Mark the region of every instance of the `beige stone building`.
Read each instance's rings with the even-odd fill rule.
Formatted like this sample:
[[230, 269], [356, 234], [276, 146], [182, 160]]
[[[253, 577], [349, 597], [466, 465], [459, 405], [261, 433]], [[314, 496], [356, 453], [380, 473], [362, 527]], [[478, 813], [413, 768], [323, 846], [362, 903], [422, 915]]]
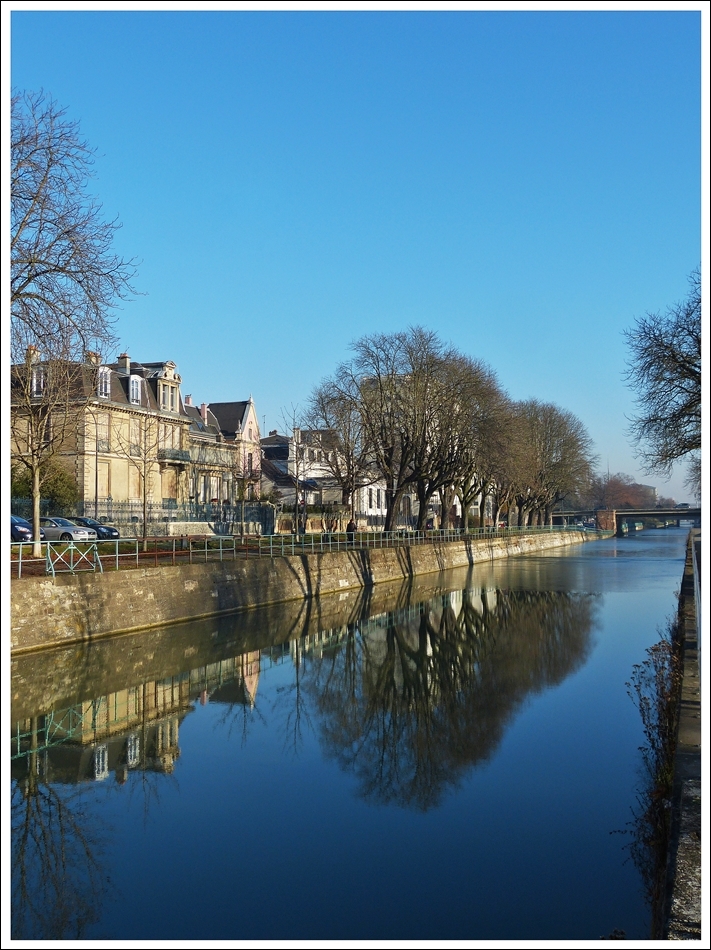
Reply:
[[[138, 363], [123, 352], [113, 364], [102, 364], [90, 354], [86, 364], [72, 364], [70, 405], [76, 407], [68, 414], [57, 401], [55, 415], [62, 416], [62, 430], [54, 456], [73, 476], [79, 489], [80, 507], [86, 515], [122, 522], [142, 521], [145, 512], [149, 521], [183, 519], [200, 504], [209, 506], [211, 515], [243, 500], [256, 500], [259, 496], [260, 466], [260, 434], [253, 400], [197, 407], [181, 393], [182, 379], [173, 361]], [[32, 416], [49, 395], [40, 357], [33, 363], [31, 396], [12, 401], [13, 419]], [[22, 453], [23, 425], [14, 424], [15, 442], [13, 453]]]

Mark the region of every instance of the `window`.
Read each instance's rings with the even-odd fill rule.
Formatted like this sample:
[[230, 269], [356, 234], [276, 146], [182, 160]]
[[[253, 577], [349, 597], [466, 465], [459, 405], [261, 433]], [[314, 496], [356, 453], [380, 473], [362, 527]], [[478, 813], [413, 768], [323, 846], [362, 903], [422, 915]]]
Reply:
[[45, 386], [44, 368], [36, 368], [32, 370], [32, 396], [37, 397], [43, 394]]
[[97, 446], [97, 451], [106, 452], [110, 451], [110, 422], [108, 413], [100, 413], [95, 418]]
[[378, 489], [376, 494], [377, 504], [377, 508], [380, 509], [381, 507], [381, 493], [380, 489]]
[[170, 410], [174, 412], [176, 411], [177, 396], [177, 392], [176, 388], [171, 386], [170, 389]]
[[168, 409], [168, 391], [169, 387], [162, 384], [160, 387], [160, 401], [162, 409]]
[[248, 474], [252, 476], [253, 470], [253, 453], [248, 453], [247, 460]]
[[139, 763], [140, 751], [140, 740], [138, 735], [132, 734], [127, 739], [127, 764], [129, 768], [135, 767]]
[[129, 440], [129, 452], [131, 456], [137, 456], [140, 454], [141, 434], [141, 429], [140, 420], [136, 419], [130, 419]]
[[47, 415], [43, 422], [41, 433], [41, 439], [42, 443], [45, 447], [51, 445], [53, 436], [52, 429], [52, 419], [50, 415]]
[[372, 488], [368, 488], [368, 505], [369, 509], [373, 509], [373, 492]]
[[103, 780], [109, 775], [108, 760], [108, 746], [104, 744], [95, 747], [93, 756], [94, 778], [97, 782]]
[[98, 373], [98, 382], [97, 393], [100, 398], [108, 398], [110, 395], [110, 371], [108, 367], [100, 367]]
[[130, 402], [135, 405], [140, 405], [140, 379], [136, 377], [131, 377], [130, 382]]

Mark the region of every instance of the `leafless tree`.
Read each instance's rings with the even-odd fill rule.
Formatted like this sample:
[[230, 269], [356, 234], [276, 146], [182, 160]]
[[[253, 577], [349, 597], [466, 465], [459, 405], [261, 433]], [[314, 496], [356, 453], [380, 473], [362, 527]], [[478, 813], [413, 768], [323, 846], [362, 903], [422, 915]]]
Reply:
[[141, 502], [142, 535], [145, 551], [148, 527], [148, 507], [153, 495], [153, 491], [156, 480], [160, 478], [158, 471], [158, 453], [161, 446], [161, 424], [156, 416], [147, 413], [130, 415], [127, 421], [127, 430], [123, 426], [123, 418], [117, 420], [109, 434], [112, 444], [113, 453], [126, 459], [137, 475]]
[[13, 362], [11, 369], [11, 410], [10, 419], [11, 451], [13, 463], [17, 468], [26, 471], [30, 485], [33, 507], [32, 513], [33, 535], [37, 543], [40, 536], [39, 525], [42, 488], [46, 479], [51, 476], [52, 464], [64, 452], [76, 451], [77, 429], [81, 406], [87, 403], [95, 383], [95, 367], [88, 363], [76, 363], [60, 359], [45, 359], [34, 347], [28, 347], [21, 362]]
[[[306, 462], [305, 446], [301, 438], [301, 433], [306, 424], [306, 414], [300, 406], [292, 403], [289, 409], [283, 407], [281, 415], [282, 424], [286, 432], [291, 432], [293, 451], [293, 460], [290, 453], [287, 462], [287, 473], [293, 477], [295, 484], [294, 507], [293, 534], [298, 535], [300, 527], [305, 534], [306, 529], [307, 517], [306, 491], [302, 483], [305, 476]], [[303, 514], [299, 515], [300, 491], [302, 492], [303, 504]], [[290, 469], [290, 461], [293, 465], [293, 475]]]
[[520, 479], [515, 496], [519, 525], [526, 524], [533, 515], [541, 523], [550, 524], [554, 505], [587, 486], [591, 477], [594, 459], [591, 440], [582, 422], [572, 413], [551, 404], [532, 399], [516, 405], [521, 421], [519, 437], [523, 455]]
[[13, 367], [13, 414], [19, 417], [13, 433], [13, 454], [28, 469], [32, 482], [35, 537], [39, 537], [38, 523], [42, 464], [59, 449], [77, 415], [74, 400], [79, 398], [75, 380], [89, 353], [107, 352], [115, 343], [113, 311], [118, 301], [133, 294], [134, 263], [123, 259], [111, 249], [118, 222], [102, 220], [102, 208], [87, 192], [95, 153], [81, 137], [77, 123], [67, 119], [65, 111], [45, 93], [17, 92], [11, 99], [11, 360]]
[[374, 482], [378, 476], [373, 465], [372, 448], [361, 410], [359, 386], [354, 385], [353, 375], [338, 369], [334, 376], [321, 382], [314, 390], [309, 401], [306, 424], [311, 428], [332, 434], [332, 440], [324, 446], [326, 467], [340, 488], [342, 506], [349, 506], [351, 517], [355, 516], [355, 496], [358, 489]]
[[697, 267], [689, 276], [689, 292], [684, 300], [667, 308], [665, 314], [649, 313], [636, 320], [634, 327], [624, 333], [629, 350], [626, 379], [636, 394], [637, 412], [632, 419], [629, 432], [641, 461], [648, 472], [668, 476], [676, 462], [686, 458], [690, 461], [687, 484], [698, 496], [700, 492], [701, 404], [701, 301], [700, 272]]
[[[444, 435], [436, 408], [443, 403], [442, 396], [445, 387], [443, 367], [452, 351], [445, 347], [434, 333], [421, 327], [412, 327], [408, 331], [391, 334], [376, 334], [362, 338], [353, 344], [354, 358], [341, 368], [341, 374], [360, 395], [360, 409], [375, 465], [386, 484], [386, 504], [385, 531], [393, 529], [402, 497], [408, 489], [414, 489], [427, 501], [444, 482], [437, 466]], [[451, 450], [451, 439], [446, 448]]]
[[462, 409], [452, 418], [458, 421], [456, 429], [457, 451], [457, 466], [452, 485], [461, 502], [463, 529], [468, 530], [469, 510], [478, 497], [480, 506], [480, 524], [483, 524], [486, 497], [494, 491], [501, 473], [510, 468], [510, 457], [515, 435], [512, 430], [508, 399], [501, 389], [492, 370], [482, 362], [461, 356], [462, 389], [459, 401]]

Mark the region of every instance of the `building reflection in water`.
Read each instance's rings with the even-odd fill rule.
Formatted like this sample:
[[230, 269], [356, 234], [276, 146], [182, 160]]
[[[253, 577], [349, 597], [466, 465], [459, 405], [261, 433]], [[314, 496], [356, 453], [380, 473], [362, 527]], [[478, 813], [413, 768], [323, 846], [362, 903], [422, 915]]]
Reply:
[[[298, 751], [304, 722], [317, 734], [323, 753], [356, 777], [360, 795], [373, 802], [426, 810], [437, 805], [445, 792], [458, 784], [466, 772], [492, 755], [513, 715], [528, 695], [560, 682], [582, 664], [588, 654], [595, 622], [595, 594], [465, 589], [420, 602], [370, 616], [361, 600], [346, 623], [317, 631], [305, 620], [303, 630], [315, 630], [287, 643], [239, 653], [110, 692], [14, 722], [12, 734], [13, 936], [79, 937], [94, 919], [107, 876], [101, 867], [101, 829], [96, 827], [97, 811], [89, 815], [80, 788], [94, 782], [97, 788], [119, 790], [132, 774], [160, 782], [173, 772], [180, 754], [180, 725], [197, 704], [215, 703], [224, 706], [224, 722], [238, 709], [246, 718], [255, 708], [260, 678], [269, 666], [291, 661], [291, 685], [277, 687], [272, 713], [284, 710], [285, 743]], [[217, 649], [207, 640], [184, 650], [212, 658]]]
[[66, 782], [104, 781], [112, 772], [119, 784], [125, 781], [130, 770], [138, 769], [170, 774], [180, 753], [179, 740], [180, 723], [193, 708], [196, 701], [254, 706], [259, 679], [261, 651], [252, 651], [239, 656], [222, 660], [158, 680], [118, 690], [103, 696], [31, 719], [16, 722], [12, 739], [12, 777], [19, 781], [33, 770], [47, 781]]

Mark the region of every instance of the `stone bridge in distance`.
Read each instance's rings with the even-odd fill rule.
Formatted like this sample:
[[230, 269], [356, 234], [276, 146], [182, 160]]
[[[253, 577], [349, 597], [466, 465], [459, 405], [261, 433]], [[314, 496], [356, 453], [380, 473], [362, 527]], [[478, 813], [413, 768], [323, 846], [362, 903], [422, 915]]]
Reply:
[[553, 512], [553, 524], [559, 523], [568, 524], [572, 520], [583, 518], [595, 519], [598, 528], [602, 530], [613, 531], [617, 534], [624, 531], [622, 526], [626, 523], [630, 526], [644, 518], [650, 518], [668, 521], [673, 520], [678, 528], [681, 521], [691, 521], [694, 527], [700, 527], [701, 507], [668, 508], [660, 507], [652, 508], [624, 509], [617, 510], [607, 509]]

